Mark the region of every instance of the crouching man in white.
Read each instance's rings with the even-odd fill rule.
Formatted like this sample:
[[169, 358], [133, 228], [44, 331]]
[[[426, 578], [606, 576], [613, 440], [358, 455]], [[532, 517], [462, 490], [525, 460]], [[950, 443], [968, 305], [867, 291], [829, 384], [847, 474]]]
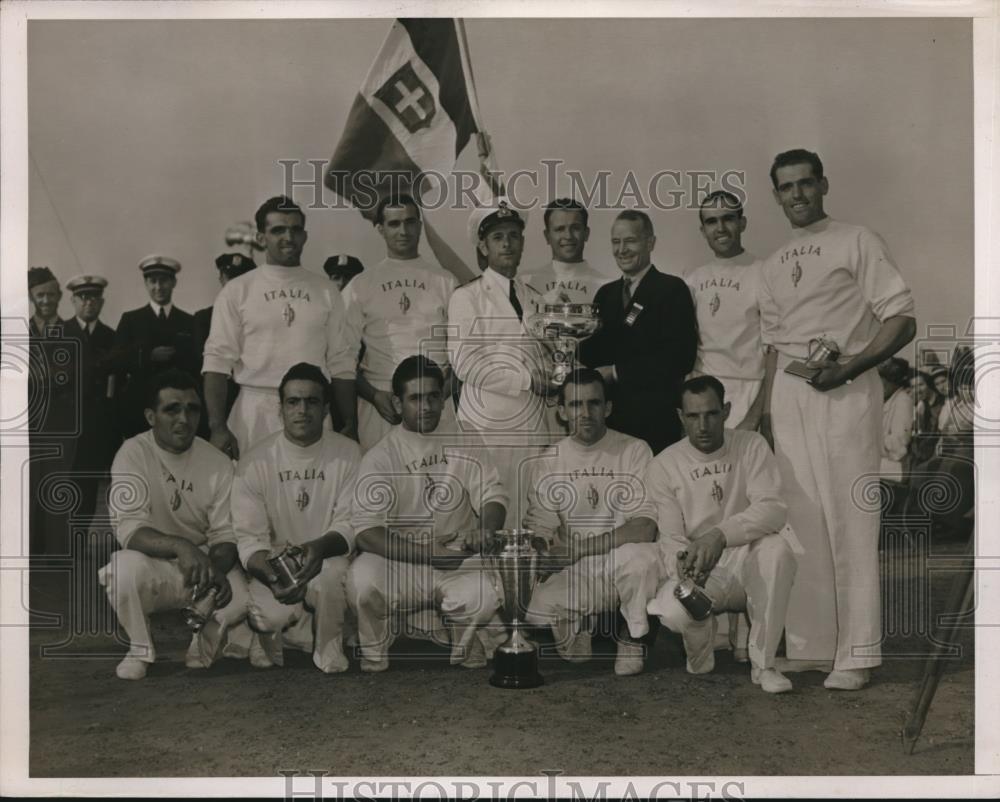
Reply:
[[619, 608], [627, 624], [627, 633], [619, 633], [615, 670], [618, 675], [638, 674], [643, 670], [644, 646], [637, 640], [648, 633], [647, 604], [665, 577], [656, 538], [656, 511], [643, 486], [643, 477], [653, 454], [646, 442], [608, 428], [605, 421], [613, 405], [606, 399], [604, 382], [598, 370], [579, 368], [569, 375], [559, 391], [558, 413], [567, 423], [571, 435], [555, 443], [532, 467], [525, 525], [547, 544], [543, 565], [551, 574], [535, 588], [526, 616], [528, 623], [551, 625], [559, 655], [572, 662], [583, 662], [591, 657], [590, 633], [582, 630], [585, 617]]
[[[313, 653], [313, 663], [326, 674], [345, 671], [348, 667], [342, 641], [346, 603], [344, 585], [353, 534], [350, 524], [350, 510], [361, 452], [356, 442], [323, 427], [331, 394], [330, 385], [319, 367], [300, 362], [285, 372], [278, 389], [283, 430], [268, 436], [241, 459], [233, 485], [232, 510], [240, 557], [251, 576], [249, 622], [261, 636], [249, 650], [252, 666], [283, 665], [283, 645]], [[282, 586], [266, 560], [289, 544], [301, 548], [302, 567], [292, 588]]]
[[120, 548], [97, 574], [130, 641], [129, 652], [115, 670], [120, 679], [142, 680], [155, 657], [148, 621], [150, 613], [181, 609], [214, 587], [217, 607], [199, 633], [194, 634], [184, 662], [190, 668], [206, 668], [218, 657], [227, 629], [246, 617], [247, 585], [238, 563], [230, 515], [230, 495], [233, 473], [231, 460], [196, 435], [202, 408], [194, 378], [180, 370], [169, 370], [152, 377], [144, 416], [152, 429], [129, 439], [121, 446], [113, 462], [110, 503]]
[[689, 674], [713, 671], [716, 618], [713, 614], [703, 621], [694, 621], [673, 593], [682, 577], [691, 576], [714, 601], [714, 612], [747, 610], [751, 623], [749, 645], [752, 681], [770, 694], [792, 690], [791, 682], [775, 669], [775, 654], [781, 637], [796, 567], [794, 556], [779, 532], [788, 515], [780, 491], [780, 481], [776, 462], [764, 438], [755, 432], [723, 428], [731, 410], [720, 381], [708, 375], [688, 380], [682, 387], [680, 416], [688, 438], [667, 448], [652, 461], [646, 476], [646, 488], [655, 501], [665, 567], [670, 577], [647, 607], [666, 627], [683, 635]]
[[476, 452], [460, 447], [471, 435], [458, 435], [452, 427], [438, 426], [442, 415], [444, 378], [441, 368], [422, 355], [403, 359], [392, 376], [393, 406], [402, 421], [363, 456], [354, 503], [353, 524], [358, 552], [347, 577], [348, 599], [357, 616], [363, 671], [382, 671], [389, 667], [388, 651], [394, 637], [393, 616], [436, 606], [450, 631], [451, 663], [477, 669], [486, 665], [489, 639], [481, 627], [493, 618], [500, 602], [490, 576], [474, 553], [481, 551], [483, 534], [503, 527], [508, 499], [495, 466], [484, 463], [482, 442]]

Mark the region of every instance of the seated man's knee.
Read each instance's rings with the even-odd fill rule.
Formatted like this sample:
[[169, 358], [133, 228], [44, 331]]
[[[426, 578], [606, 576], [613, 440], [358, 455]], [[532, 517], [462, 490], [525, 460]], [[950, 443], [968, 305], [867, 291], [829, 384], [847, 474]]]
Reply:
[[344, 581], [348, 602], [355, 608], [364, 604], [373, 602], [384, 603], [386, 594], [385, 590], [388, 584], [387, 561], [376, 555], [364, 553], [354, 559], [346, 570], [344, 576]]
[[121, 549], [112, 553], [111, 557], [105, 571], [106, 582], [109, 591], [115, 582], [123, 584], [133, 581], [141, 582], [147, 576], [155, 558], [135, 550], [129, 549]]
[[676, 633], [682, 633], [694, 622], [685, 608], [674, 596], [674, 590], [678, 584], [671, 579], [659, 589], [654, 599], [649, 602], [647, 609], [649, 613], [658, 617], [662, 625]]
[[269, 588], [255, 579], [249, 586], [248, 619], [251, 627], [258, 632], [266, 634], [281, 632], [305, 613], [301, 603], [289, 605], [281, 603], [274, 597]]
[[475, 623], [484, 623], [490, 620], [499, 606], [499, 596], [490, 582], [485, 580], [483, 575], [477, 572], [466, 575], [463, 580], [450, 583], [438, 602], [438, 607], [443, 615], [455, 615], [459, 614]]
[[231, 591], [231, 599], [229, 603], [218, 611], [218, 615], [229, 625], [237, 623], [246, 617], [250, 604], [250, 597], [247, 579], [241, 568], [237, 566], [230, 570], [226, 575]]
[[316, 593], [322, 594], [343, 592], [349, 571], [350, 564], [346, 557], [333, 557], [325, 559], [318, 575], [311, 581], [310, 585], [314, 585]]
[[797, 565], [795, 556], [786, 539], [777, 533], [761, 538], [753, 543], [751, 550], [754, 558], [762, 570], [772, 574], [792, 572], [796, 571]]

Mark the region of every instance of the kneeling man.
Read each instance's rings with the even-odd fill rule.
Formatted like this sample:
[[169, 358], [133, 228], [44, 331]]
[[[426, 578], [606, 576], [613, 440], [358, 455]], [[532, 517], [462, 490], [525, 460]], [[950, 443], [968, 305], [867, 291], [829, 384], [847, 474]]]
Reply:
[[673, 593], [681, 579], [691, 577], [714, 600], [714, 612], [747, 610], [751, 622], [749, 647], [752, 680], [770, 694], [792, 690], [791, 682], [775, 669], [775, 653], [781, 638], [796, 565], [793, 553], [779, 533], [787, 516], [776, 462], [764, 438], [756, 432], [724, 428], [730, 410], [721, 381], [709, 375], [688, 380], [682, 387], [680, 417], [687, 437], [658, 454], [647, 471], [646, 485], [656, 504], [663, 559], [669, 577], [647, 609], [666, 626], [683, 635], [689, 674], [713, 671], [716, 618], [713, 614], [703, 621], [694, 621]]
[[348, 600], [357, 613], [362, 671], [382, 671], [389, 667], [388, 650], [396, 633], [391, 626], [392, 615], [436, 606], [450, 631], [451, 663], [479, 669], [486, 664], [485, 632], [476, 629], [493, 619], [500, 601], [491, 577], [474, 554], [482, 550], [482, 534], [503, 527], [508, 499], [495, 466], [484, 462], [481, 440], [478, 449], [471, 448], [470, 435], [458, 435], [452, 427], [438, 426], [442, 415], [444, 378], [442, 370], [424, 355], [405, 358], [391, 376], [392, 404], [402, 421], [363, 456], [354, 503], [353, 525], [358, 553], [348, 573]]
[[227, 629], [246, 618], [247, 584], [237, 561], [237, 550], [230, 517], [230, 495], [233, 473], [231, 460], [196, 435], [202, 410], [195, 378], [175, 368], [152, 376], [144, 414], [151, 429], [124, 441], [113, 462], [109, 504], [121, 548], [97, 574], [130, 641], [129, 652], [115, 670], [120, 679], [140, 680], [155, 659], [148, 618], [151, 613], [179, 609], [214, 589], [215, 609], [202, 629], [193, 638], [184, 661], [189, 668], [206, 668], [218, 657]]
[[652, 457], [651, 449], [644, 441], [608, 428], [605, 422], [612, 408], [600, 372], [580, 367], [569, 375], [559, 391], [558, 414], [566, 421], [571, 434], [554, 444], [532, 467], [525, 525], [547, 544], [543, 566], [552, 573], [536, 587], [525, 619], [530, 623], [551, 625], [559, 654], [572, 662], [581, 662], [591, 657], [590, 634], [582, 629], [584, 617], [619, 608], [629, 631], [619, 634], [615, 671], [619, 676], [642, 672], [644, 648], [637, 640], [648, 633], [646, 606], [664, 577], [656, 536], [656, 511], [643, 486], [643, 476]]
[[[300, 362], [285, 372], [278, 389], [283, 430], [266, 437], [241, 459], [234, 482], [232, 498], [233, 520], [241, 558], [251, 576], [249, 622], [260, 635], [261, 650], [251, 649], [251, 663], [257, 667], [283, 664], [283, 644], [312, 653], [314, 664], [325, 673], [343, 672], [349, 667], [342, 643], [345, 608], [344, 584], [353, 534], [350, 524], [350, 510], [361, 452], [355, 441], [323, 428], [332, 390], [320, 367]], [[301, 549], [301, 567], [294, 587], [284, 588], [266, 560], [290, 544]]]

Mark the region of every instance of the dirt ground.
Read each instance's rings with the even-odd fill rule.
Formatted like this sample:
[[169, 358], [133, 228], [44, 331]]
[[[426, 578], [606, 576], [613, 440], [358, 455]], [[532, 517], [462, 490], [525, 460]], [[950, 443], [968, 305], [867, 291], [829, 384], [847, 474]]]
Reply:
[[[661, 629], [643, 675], [621, 679], [613, 675], [614, 643], [596, 640], [594, 661], [572, 666], [553, 656], [542, 659], [545, 687], [527, 691], [498, 690], [488, 684], [490, 669], [469, 670], [448, 666], [445, 650], [408, 640], [396, 642], [390, 671], [374, 676], [360, 673], [355, 662], [347, 674], [327, 676], [315, 670], [308, 655], [287, 650], [285, 669], [255, 670], [245, 661], [225, 659], [208, 671], [186, 670], [182, 660], [189, 636], [179, 614], [170, 613], [152, 619], [160, 658], [141, 683], [116, 680], [113, 668], [125, 649], [109, 635], [78, 635], [69, 645], [80, 657], [42, 656], [42, 648], [65, 641], [67, 629], [33, 627], [30, 642], [30, 773], [31, 777], [274, 776], [281, 770], [325, 769], [337, 776], [539, 775], [545, 769], [568, 775], [846, 775], [971, 774], [974, 770], [974, 653], [971, 627], [960, 634], [961, 656], [949, 662], [914, 755], [904, 755], [898, 735], [918, 688], [923, 660], [910, 655], [928, 647], [927, 638], [898, 626], [883, 648], [887, 658], [869, 688], [860, 693], [831, 692], [822, 688], [822, 672], [794, 673], [795, 692], [774, 697], [750, 684], [748, 669], [720, 650], [714, 674], [693, 677], [684, 673], [681, 642]], [[919, 596], [917, 579], [936, 558], [961, 554], [962, 544], [942, 544], [923, 561], [890, 548], [889, 610], [899, 611]], [[70, 594], [64, 574], [41, 572], [33, 577], [31, 599], [37, 611], [65, 612]], [[930, 571], [929, 600], [934, 611], [943, 607], [953, 572]]]

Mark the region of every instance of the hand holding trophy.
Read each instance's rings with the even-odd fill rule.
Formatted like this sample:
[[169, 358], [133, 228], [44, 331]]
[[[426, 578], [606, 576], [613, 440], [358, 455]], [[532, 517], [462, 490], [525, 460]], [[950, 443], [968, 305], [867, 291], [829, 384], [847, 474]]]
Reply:
[[551, 363], [547, 365], [547, 395], [553, 395], [576, 366], [579, 342], [597, 332], [602, 327], [596, 304], [557, 303], [544, 305], [528, 319], [528, 329], [532, 336], [539, 340], [546, 346]]

